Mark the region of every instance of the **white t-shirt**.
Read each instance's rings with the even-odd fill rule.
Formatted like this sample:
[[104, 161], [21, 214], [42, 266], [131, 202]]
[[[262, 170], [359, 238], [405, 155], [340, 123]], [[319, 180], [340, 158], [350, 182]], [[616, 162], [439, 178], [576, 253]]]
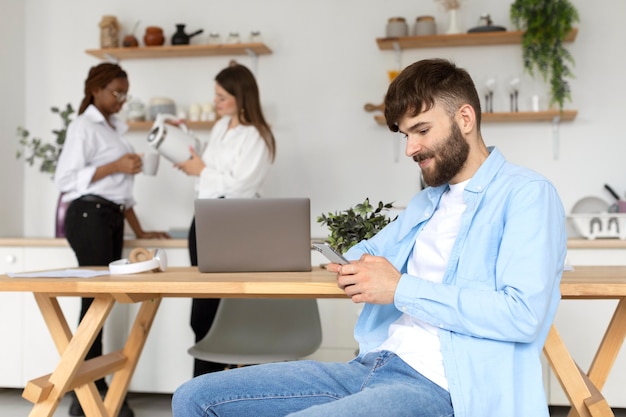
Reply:
[[[450, 184], [450, 189], [443, 194], [438, 206], [432, 217], [417, 236], [412, 254], [408, 261], [407, 273], [418, 278], [440, 283], [447, 267], [449, 256], [457, 236], [460, 225], [462, 214], [466, 207], [463, 197], [463, 191], [469, 180], [456, 184]], [[448, 386], [444, 370], [437, 328], [414, 317], [404, 314], [390, 326], [388, 339], [376, 350], [385, 350], [392, 351], [413, 368], [438, 385], [447, 390]]]

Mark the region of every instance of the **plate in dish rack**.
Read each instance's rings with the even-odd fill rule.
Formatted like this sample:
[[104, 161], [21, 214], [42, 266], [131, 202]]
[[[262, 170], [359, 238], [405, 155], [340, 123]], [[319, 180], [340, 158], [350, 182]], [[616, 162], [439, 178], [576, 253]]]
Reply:
[[574, 213], [568, 216], [572, 221], [578, 233], [584, 237], [592, 240], [598, 238], [613, 238], [626, 239], [626, 213]]
[[608, 212], [609, 206], [611, 205], [604, 200], [598, 197], [591, 196], [587, 196], [582, 198], [575, 203], [570, 213], [597, 213]]

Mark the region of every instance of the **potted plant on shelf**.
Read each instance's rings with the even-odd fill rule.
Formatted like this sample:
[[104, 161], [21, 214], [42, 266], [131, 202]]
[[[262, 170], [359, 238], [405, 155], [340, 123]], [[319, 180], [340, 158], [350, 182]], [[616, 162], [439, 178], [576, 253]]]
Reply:
[[[29, 131], [20, 125], [17, 129], [17, 135], [19, 139], [20, 148], [15, 155], [18, 159], [23, 157], [26, 162], [32, 167], [37, 161], [39, 164], [39, 171], [53, 175], [56, 169], [57, 162], [65, 141], [67, 129], [71, 121], [71, 115], [75, 112], [69, 102], [63, 110], [57, 107], [51, 107], [51, 111], [59, 115], [61, 119], [62, 125], [60, 129], [53, 129], [52, 132], [55, 137], [53, 143], [45, 141], [38, 137], [31, 137]], [[64, 237], [64, 223], [65, 211], [68, 206], [61, 201], [62, 194], [60, 195], [57, 203], [57, 207], [55, 227], [55, 237]]]
[[386, 212], [393, 207], [393, 203], [386, 203], [379, 202], [377, 206], [372, 206], [367, 197], [364, 202], [341, 212], [329, 213], [318, 216], [317, 222], [328, 227], [330, 234], [327, 239], [328, 243], [343, 253], [363, 239], [371, 238], [389, 223], [395, 219], [391, 219], [387, 216]]
[[550, 88], [550, 105], [558, 104], [559, 110], [563, 110], [565, 100], [571, 100], [570, 87], [566, 78], [573, 76], [568, 64], [574, 64], [574, 60], [570, 53], [563, 45], [563, 41], [573, 28], [574, 23], [579, 21], [579, 16], [576, 9], [569, 0], [515, 0], [510, 7], [510, 17], [513, 23], [519, 30], [523, 30], [522, 44], [524, 67], [533, 77], [538, 70], [545, 82], [549, 80]]

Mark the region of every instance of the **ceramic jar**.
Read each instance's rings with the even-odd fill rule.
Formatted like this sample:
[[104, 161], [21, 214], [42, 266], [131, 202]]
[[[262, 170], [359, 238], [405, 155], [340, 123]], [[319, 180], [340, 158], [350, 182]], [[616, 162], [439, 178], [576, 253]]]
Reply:
[[386, 37], [390, 38], [393, 37], [399, 37], [408, 36], [408, 26], [405, 19], [402, 17], [390, 17], [386, 26]]
[[107, 15], [103, 15], [101, 21], [99, 24], [100, 30], [100, 44], [101, 48], [115, 48], [119, 47], [119, 25], [117, 20], [115, 16]]
[[144, 42], [146, 46], [158, 46], [163, 45], [165, 40], [164, 36], [163, 31], [160, 27], [152, 26], [148, 26], [146, 30], [144, 37]]
[[436, 28], [435, 21], [433, 16], [418, 16], [415, 23], [414, 28], [414, 36], [435, 35], [436, 33]]

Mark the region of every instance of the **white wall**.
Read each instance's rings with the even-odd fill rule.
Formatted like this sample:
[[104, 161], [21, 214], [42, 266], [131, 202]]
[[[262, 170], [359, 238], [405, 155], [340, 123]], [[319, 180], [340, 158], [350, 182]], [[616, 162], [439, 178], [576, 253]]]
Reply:
[[[446, 14], [435, 1], [408, 2], [404, 1], [320, 0], [313, 2], [282, 0], [193, 1], [187, 0], [159, 4], [146, 0], [101, 2], [93, 0], [25, 0], [24, 124], [35, 133], [45, 134], [57, 125], [56, 117], [49, 112], [49, 107], [70, 102], [78, 107], [87, 70], [98, 61], [83, 51], [99, 47], [98, 23], [103, 14], [113, 14], [128, 30], [140, 19], [138, 34], [141, 38], [147, 25], [162, 25], [169, 39], [176, 23], [185, 22], [189, 31], [202, 27], [206, 32], [193, 42], [205, 42], [209, 32], [239, 31], [243, 38], [252, 30], [259, 30], [274, 54], [260, 57], [257, 76], [267, 117], [274, 129], [278, 144], [278, 158], [264, 189], [265, 196], [309, 196], [312, 200], [312, 215], [346, 208], [366, 198], [405, 204], [418, 187], [418, 168], [402, 154], [400, 162], [393, 161], [398, 139], [363, 110], [364, 103], [380, 103], [387, 87], [386, 70], [395, 66], [393, 51], [379, 51], [374, 38], [384, 36], [385, 21], [391, 16], [405, 16], [411, 23], [417, 15], [434, 14], [442, 32], [446, 24]], [[566, 106], [580, 111], [577, 120], [560, 125], [560, 158], [553, 159], [551, 124], [547, 123], [483, 124], [485, 142], [498, 146], [511, 161], [532, 167], [549, 177], [559, 189], [567, 211], [582, 196], [595, 195], [611, 200], [602, 187], [606, 181], [622, 193], [626, 190], [623, 159], [626, 151], [622, 130], [618, 129], [626, 82], [620, 70], [625, 66], [621, 53], [623, 37], [615, 34], [615, 28], [621, 28], [626, 3], [614, 0], [595, 2], [574, 0], [582, 19], [577, 40], [568, 46], [576, 61], [572, 83], [573, 101]], [[122, 66], [130, 73], [131, 93], [147, 102], [153, 96], [170, 96], [182, 105], [213, 100], [213, 76], [228, 63], [229, 57], [121, 61]], [[137, 213], [146, 229], [186, 228], [192, 215], [193, 182], [162, 162], [157, 178], [136, 177]], [[508, 111], [505, 84], [510, 77], [523, 71], [519, 46], [410, 50], [402, 55], [404, 66], [421, 58], [437, 56], [451, 58], [472, 72], [479, 88], [490, 73], [499, 76], [501, 93], [496, 97], [495, 110]], [[52, 236], [57, 193], [48, 177], [25, 167], [23, 232], [28, 236]], [[465, 29], [475, 25], [480, 14], [489, 11], [495, 23], [512, 28], [507, 15], [510, 2], [464, 0], [458, 18]], [[546, 93], [546, 87], [525, 77], [521, 92], [522, 109], [527, 108], [530, 94]], [[19, 61], [23, 51], [10, 43], [21, 37], [13, 35], [1, 47], [3, 72], [7, 53], [11, 61]], [[0, 116], [1, 136], [12, 138], [22, 110], [17, 109], [16, 121]], [[138, 151], [146, 149], [145, 133], [134, 133], [129, 136]], [[13, 159], [13, 142], [5, 140], [0, 143], [3, 159]], [[14, 180], [2, 175], [2, 195], [15, 192]], [[12, 78], [3, 76], [0, 82], [4, 89], [18, 90]], [[313, 236], [326, 234], [312, 218]], [[9, 216], [18, 224], [23, 220], [15, 213]], [[18, 0], [7, 2], [19, 12]], [[249, 57], [240, 57], [242, 63], [251, 64]], [[23, 98], [15, 93], [16, 104]]]
[[0, 236], [19, 236], [23, 234], [23, 184], [24, 174], [23, 163], [16, 159], [17, 142], [16, 131], [16, 126], [23, 123], [25, 110], [24, 105], [24, 54], [25, 44], [23, 34], [24, 12], [24, 3], [20, 0], [1, 0], [0, 27], [0, 38], [5, 40], [0, 47], [0, 124], [0, 194], [2, 200], [0, 204]]

